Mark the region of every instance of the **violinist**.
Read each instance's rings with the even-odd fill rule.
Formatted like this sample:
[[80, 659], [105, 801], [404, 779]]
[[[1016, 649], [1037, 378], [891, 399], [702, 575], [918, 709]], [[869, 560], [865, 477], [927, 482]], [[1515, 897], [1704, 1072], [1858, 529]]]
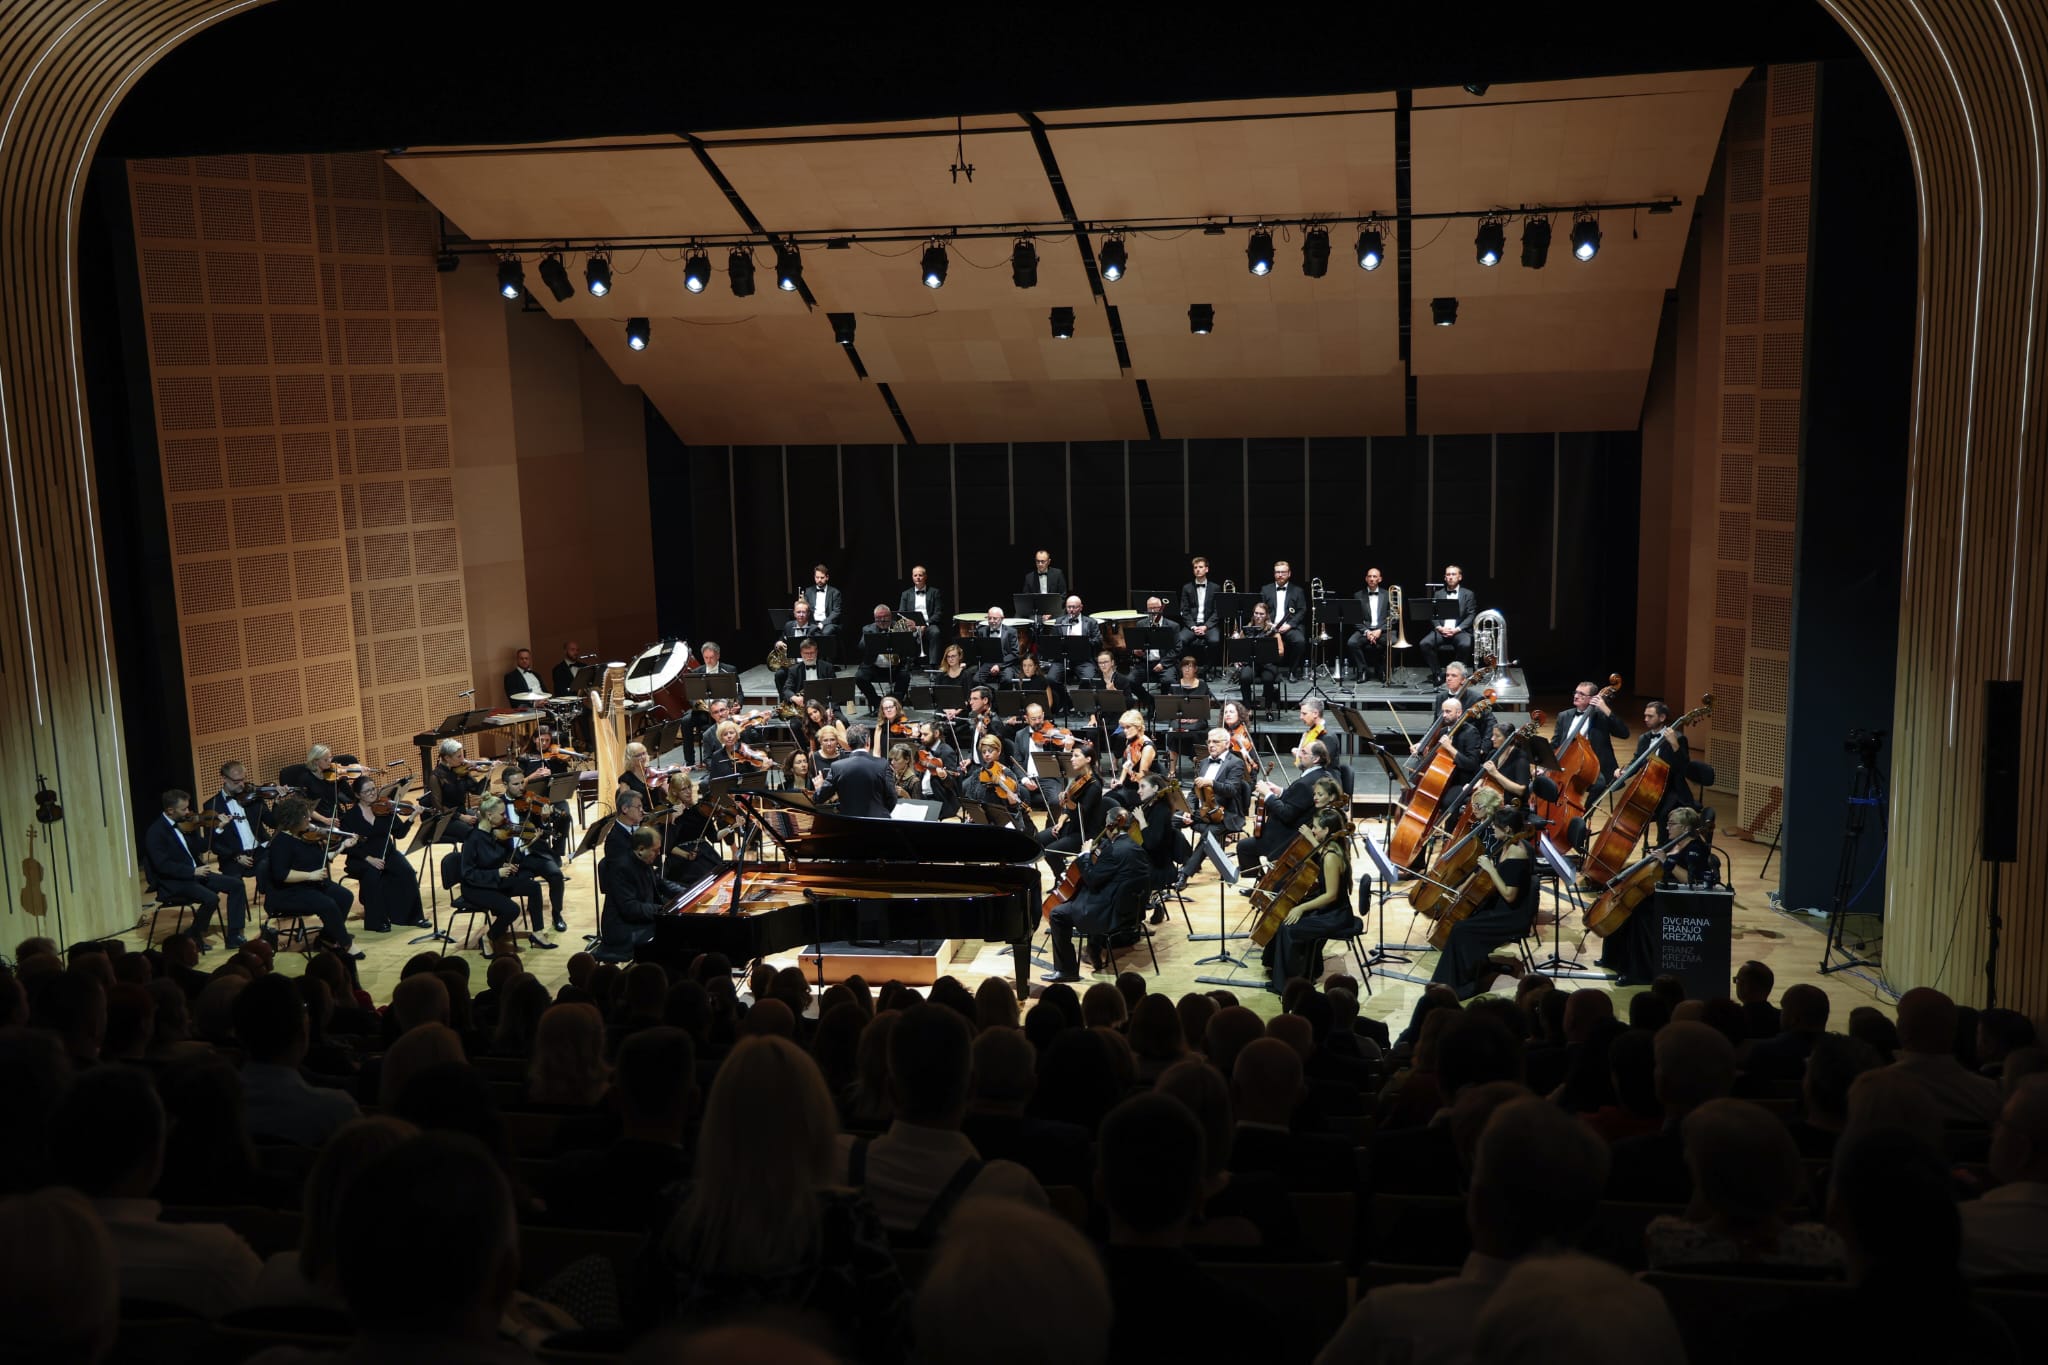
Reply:
[[1588, 790], [1588, 800], [1596, 799], [1611, 784], [1619, 769], [1612, 740], [1629, 738], [1626, 722], [1614, 714], [1601, 688], [1589, 679], [1575, 685], [1571, 708], [1559, 714], [1553, 736], [1553, 750], [1560, 754], [1573, 739], [1583, 736], [1590, 745], [1598, 767], [1599, 777]]
[[1147, 732], [1145, 716], [1141, 711], [1133, 709], [1124, 712], [1118, 722], [1124, 746], [1117, 784], [1109, 794], [1114, 800], [1128, 808], [1135, 809], [1139, 800], [1139, 785], [1145, 778], [1155, 775], [1156, 749]]
[[[1142, 827], [1141, 843], [1151, 866], [1151, 882], [1154, 887], [1163, 887], [1173, 879], [1178, 866], [1192, 856], [1188, 842], [1177, 829], [1173, 809], [1161, 798], [1167, 782], [1157, 774], [1147, 774], [1137, 785], [1134, 803], [1125, 807]], [[1165, 907], [1163, 899], [1151, 921], [1156, 924], [1165, 920]]]
[[[1051, 633], [1063, 639], [1084, 639], [1089, 647], [1088, 652], [1091, 656], [1099, 649], [1101, 642], [1100, 623], [1084, 613], [1082, 598], [1077, 594], [1068, 594], [1065, 599], [1063, 615], [1056, 619], [1050, 627]], [[1070, 670], [1064, 659], [1055, 658], [1045, 664], [1047, 675], [1056, 685], [1064, 685]], [[1100, 676], [1096, 664], [1085, 660], [1071, 670], [1080, 683], [1091, 683]]]
[[[504, 770], [504, 822], [513, 832], [518, 867], [547, 885], [554, 929], [558, 933], [568, 932], [563, 910], [565, 877], [559, 857], [548, 851], [548, 845], [567, 831], [554, 828], [556, 815], [536, 793], [532, 800], [528, 800], [525, 776], [512, 766]], [[537, 931], [539, 924], [537, 916], [532, 927]], [[545, 946], [536, 939], [536, 946]]]
[[[204, 808], [222, 820], [210, 843], [223, 874], [247, 879], [256, 877], [263, 862], [262, 851], [271, 834], [271, 814], [262, 796], [248, 780], [243, 763], [231, 760], [220, 767], [221, 788], [206, 800]], [[265, 889], [264, 881], [258, 880], [258, 893]]]
[[997, 639], [1000, 649], [1000, 663], [977, 663], [974, 670], [976, 681], [992, 686], [1016, 678], [1019, 661], [1019, 642], [1016, 628], [1006, 623], [1005, 614], [1000, 607], [992, 606], [987, 610], [985, 619], [973, 628], [977, 639]]
[[528, 746], [518, 757], [517, 761], [520, 768], [529, 775], [539, 774], [545, 777], [567, 772], [569, 768], [571, 751], [562, 749], [556, 742], [550, 723], [541, 722], [536, 725], [534, 735]]
[[898, 630], [896, 618], [888, 606], [879, 603], [874, 609], [873, 621], [861, 630], [861, 662], [855, 671], [856, 685], [871, 709], [879, 709], [879, 700], [874, 683], [880, 678], [892, 693], [900, 693], [907, 689], [909, 676], [908, 657], [915, 644], [904, 639], [911, 632]]
[[608, 851], [598, 870], [601, 894], [600, 941], [592, 955], [604, 961], [625, 962], [633, 959], [635, 947], [653, 937], [655, 917], [684, 894], [685, 887], [658, 875], [655, 868], [662, 858], [659, 838], [654, 830], [630, 829], [619, 852]]
[[1346, 801], [1340, 781], [1331, 770], [1328, 746], [1320, 739], [1310, 746], [1309, 764], [1284, 792], [1270, 782], [1260, 784], [1259, 791], [1265, 798], [1263, 830], [1258, 837], [1241, 839], [1236, 850], [1240, 872], [1251, 872], [1260, 862], [1273, 859], [1286, 849], [1316, 810], [1342, 807]]
[[992, 734], [1007, 745], [1015, 732], [1011, 725], [994, 713], [992, 689], [985, 685], [978, 685], [968, 694], [967, 737], [963, 742], [964, 751], [963, 764], [978, 752], [980, 738]]
[[1508, 720], [1496, 718], [1493, 723], [1487, 748], [1489, 755], [1480, 765], [1479, 773], [1499, 784], [1511, 801], [1519, 801], [1526, 795], [1531, 779], [1531, 761], [1526, 749], [1519, 745], [1504, 749], [1497, 760], [1490, 756], [1492, 751], [1501, 749], [1517, 732], [1517, 727]]
[[1076, 931], [1088, 936], [1091, 967], [1102, 970], [1102, 950], [1108, 939], [1122, 928], [1118, 915], [1133, 896], [1141, 908], [1143, 890], [1150, 880], [1150, 861], [1134, 834], [1139, 827], [1133, 823], [1131, 813], [1119, 807], [1111, 807], [1096, 847], [1084, 857], [1081, 887], [1073, 899], [1053, 909], [1049, 916], [1053, 939], [1055, 971], [1044, 979], [1049, 982], [1079, 981], [1079, 962], [1073, 938]]
[[1250, 621], [1240, 630], [1238, 638], [1257, 640], [1271, 638], [1278, 638], [1278, 654], [1272, 659], [1257, 657], [1247, 660], [1239, 666], [1238, 677], [1246, 708], [1255, 705], [1253, 693], [1255, 685], [1262, 687], [1264, 707], [1268, 710], [1277, 710], [1280, 698], [1279, 679], [1281, 669], [1292, 666], [1285, 632], [1277, 634], [1265, 604], [1261, 602], [1253, 607]]
[[192, 926], [186, 933], [203, 948], [209, 919], [224, 900], [227, 931], [225, 941], [230, 948], [243, 944], [247, 901], [242, 877], [204, 870], [200, 864], [207, 842], [195, 820], [189, 793], [175, 789], [163, 792], [161, 799], [162, 818], [148, 823], [143, 832], [142, 845], [160, 901], [183, 900], [196, 903]]
[[[713, 697], [705, 700], [702, 708], [692, 707], [682, 726], [681, 737], [686, 763], [690, 766], [698, 766], [699, 748], [706, 734], [715, 734], [717, 726], [731, 715], [731, 705], [725, 698]], [[707, 644], [706, 649], [715, 659], [717, 646]]]
[[1129, 670], [1118, 670], [1115, 665], [1115, 655], [1106, 648], [1097, 654], [1095, 661], [1102, 688], [1122, 693], [1131, 704], [1150, 714], [1151, 698], [1146, 688], [1146, 680], [1141, 670], [1142, 665], [1135, 665]]
[[941, 807], [940, 819], [949, 819], [958, 813], [957, 785], [933, 753], [909, 743], [899, 742], [891, 747], [889, 762], [902, 796], [911, 799], [938, 803]]
[[804, 704], [805, 722], [808, 733], [810, 748], [815, 749], [824, 730], [835, 729], [841, 731], [842, 741], [846, 718], [825, 698], [807, 698]]
[[1304, 832], [1314, 841], [1319, 877], [1315, 892], [1297, 903], [1263, 951], [1271, 991], [1283, 994], [1288, 982], [1297, 977], [1313, 981], [1321, 979], [1323, 946], [1330, 939], [1347, 937], [1362, 930], [1353, 913], [1350, 850], [1351, 821], [1347, 813], [1333, 807], [1317, 810]]
[[323, 828], [334, 828], [337, 809], [342, 799], [341, 770], [356, 766], [351, 756], [345, 756], [338, 763], [328, 745], [315, 744], [310, 747], [304, 763], [288, 765], [279, 772], [279, 785], [297, 790], [309, 800], [313, 814], [313, 823]]
[[943, 599], [939, 590], [930, 585], [928, 572], [922, 564], [911, 569], [911, 583], [900, 594], [896, 615], [915, 621], [918, 626], [917, 636], [923, 647], [922, 652], [929, 669], [937, 670], [940, 653], [941, 623], [945, 621]]
[[461, 878], [465, 903], [492, 915], [489, 936], [492, 956], [513, 955], [519, 951], [512, 932], [523, 906], [535, 948], [555, 947], [540, 937], [540, 885], [520, 867], [514, 840], [499, 833], [507, 830], [504, 799], [496, 794], [486, 795], [480, 803], [476, 827], [467, 834], [460, 855]]
[[677, 772], [669, 777], [667, 785], [673, 814], [663, 828], [666, 852], [665, 872], [671, 879], [689, 884], [723, 870], [726, 865], [721, 849], [721, 839], [727, 830], [714, 804], [700, 801], [695, 784], [686, 773]]
[[380, 800], [377, 779], [364, 777], [355, 786], [355, 802], [342, 816], [341, 828], [356, 840], [347, 853], [346, 870], [356, 880], [361, 893], [364, 931], [386, 933], [394, 926], [430, 927], [422, 912], [418, 877], [401, 843], [414, 827], [396, 801]]
[[1660, 845], [1670, 840], [1669, 816], [1679, 808], [1698, 808], [1688, 778], [1690, 759], [1689, 743], [1682, 729], [1671, 727], [1671, 710], [1660, 698], [1646, 702], [1644, 714], [1645, 732], [1637, 739], [1635, 763], [1640, 763], [1653, 745], [1662, 745], [1661, 752], [1669, 767], [1665, 789], [1653, 816], [1656, 823], [1656, 842]]
[[1472, 804], [1480, 826], [1481, 852], [1474, 877], [1486, 877], [1491, 884], [1478, 908], [1451, 928], [1431, 980], [1451, 987], [1463, 1000], [1479, 991], [1479, 973], [1493, 949], [1519, 939], [1531, 925], [1535, 900], [1531, 889], [1534, 866], [1526, 837], [1526, 820], [1522, 808], [1506, 804], [1498, 794], [1485, 788], [1473, 793]]
[[1234, 884], [1238, 878], [1237, 869], [1224, 857], [1223, 837], [1243, 831], [1248, 795], [1242, 762], [1232, 752], [1229, 732], [1219, 727], [1208, 731], [1205, 757], [1197, 763], [1192, 808], [1181, 821], [1195, 834], [1194, 847], [1182, 865], [1175, 886], [1182, 889], [1205, 857], [1226, 883]]
[[1071, 777], [1052, 809], [1056, 812], [1050, 819], [1048, 827], [1038, 833], [1037, 838], [1055, 881], [1065, 869], [1065, 854], [1075, 853], [1100, 833], [1103, 826], [1105, 792], [1094, 771], [1094, 754], [1091, 746], [1083, 744], [1070, 754]]
[[740, 729], [735, 721], [729, 719], [720, 722], [715, 731], [716, 744], [706, 749], [704, 767], [707, 780], [716, 781], [734, 776], [739, 769], [737, 755], [740, 748]]
[[[347, 920], [355, 899], [352, 892], [332, 881], [328, 860], [334, 851], [347, 852], [355, 841], [344, 834], [333, 848], [327, 842], [335, 834], [315, 828], [311, 803], [303, 798], [287, 798], [279, 802], [275, 810], [276, 832], [266, 851], [270, 889], [266, 897], [266, 912], [272, 920], [282, 917], [314, 917], [322, 923], [322, 938], [350, 958], [362, 959], [347, 929]], [[265, 938], [270, 938], [275, 930], [265, 929]]]
[[901, 699], [893, 694], [882, 697], [878, 707], [870, 752], [882, 756], [891, 744], [913, 738], [915, 733], [906, 716]]
[[946, 730], [935, 722], [926, 722], [916, 726], [916, 736], [919, 746], [935, 760], [946, 773], [957, 773], [961, 756], [949, 740]]
[[440, 812], [454, 811], [462, 813], [446, 827], [442, 842], [462, 842], [476, 823], [476, 817], [468, 809], [470, 797], [480, 795], [488, 789], [486, 780], [474, 774], [464, 758], [464, 747], [461, 740], [452, 737], [442, 739], [437, 747], [437, 762], [428, 784], [429, 803]]
[[1034, 829], [1026, 796], [1039, 790], [1037, 780], [1019, 770], [1006, 755], [1006, 744], [1000, 736], [990, 733], [982, 736], [977, 742], [978, 765], [970, 765], [962, 782], [962, 796], [981, 804], [1007, 808], [1017, 828], [1029, 834]]
[[[1201, 678], [1199, 663], [1192, 654], [1185, 654], [1178, 660], [1178, 676], [1164, 688], [1164, 695], [1175, 698], [1209, 698], [1213, 696], [1206, 682]], [[1206, 720], [1182, 717], [1169, 737], [1169, 745], [1177, 764], [1180, 756], [1198, 760], [1207, 726]]]
[[1234, 699], [1223, 703], [1219, 718], [1221, 725], [1230, 737], [1231, 748], [1242, 762], [1244, 779], [1248, 785], [1258, 777], [1261, 767], [1249, 707]]
[[798, 645], [798, 657], [776, 676], [779, 695], [785, 701], [790, 701], [807, 690], [812, 683], [836, 677], [836, 668], [831, 662], [820, 658], [820, 649], [816, 639], [805, 639]]
[[650, 810], [660, 803], [655, 798], [653, 790], [656, 780], [651, 771], [651, 757], [644, 744], [634, 741], [628, 743], [623, 750], [624, 765], [619, 773], [619, 787], [621, 792], [630, 790], [639, 796], [644, 806]]

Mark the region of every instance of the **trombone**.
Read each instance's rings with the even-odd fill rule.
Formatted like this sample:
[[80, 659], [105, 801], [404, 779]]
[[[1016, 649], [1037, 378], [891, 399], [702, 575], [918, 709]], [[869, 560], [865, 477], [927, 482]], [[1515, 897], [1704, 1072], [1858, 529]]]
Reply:
[[1391, 585], [1388, 590], [1390, 610], [1396, 629], [1395, 636], [1387, 642], [1384, 648], [1383, 683], [1388, 686], [1392, 683], [1394, 651], [1412, 648], [1405, 636], [1405, 607], [1402, 589], [1399, 585]]

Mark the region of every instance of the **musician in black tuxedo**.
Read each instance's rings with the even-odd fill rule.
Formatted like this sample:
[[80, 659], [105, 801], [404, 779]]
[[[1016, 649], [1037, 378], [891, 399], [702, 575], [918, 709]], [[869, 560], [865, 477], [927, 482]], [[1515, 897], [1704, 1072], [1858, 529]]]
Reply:
[[511, 700], [514, 696], [531, 693], [547, 694], [548, 689], [534, 668], [531, 650], [522, 648], [515, 652], [514, 666], [504, 674], [503, 683], [508, 704], [515, 706], [525, 705]]
[[991, 605], [984, 621], [973, 627], [977, 639], [996, 639], [1000, 644], [1000, 664], [985, 663], [976, 658], [971, 668], [977, 683], [993, 686], [1016, 679], [1018, 666], [1019, 646], [1017, 630], [1006, 622], [1003, 609]]
[[655, 918], [685, 892], [683, 887], [658, 875], [656, 868], [661, 856], [661, 841], [655, 830], [627, 828], [616, 852], [611, 837], [607, 837], [607, 852], [599, 867], [599, 884], [602, 895], [600, 918], [600, 942], [592, 953], [602, 961], [631, 961], [635, 946], [652, 938]]
[[1072, 938], [1077, 930], [1089, 937], [1091, 960], [1099, 964], [1101, 944], [1121, 927], [1118, 923], [1120, 902], [1134, 896], [1142, 908], [1142, 890], [1149, 884], [1151, 869], [1145, 850], [1130, 835], [1133, 827], [1130, 811], [1112, 805], [1096, 847], [1084, 861], [1081, 889], [1072, 900], [1053, 909], [1048, 917], [1053, 933], [1055, 971], [1046, 981], [1079, 981], [1079, 960]]
[[1637, 738], [1636, 755], [1638, 760], [1654, 745], [1662, 743], [1662, 756], [1669, 766], [1664, 793], [1654, 813], [1656, 842], [1661, 845], [1669, 840], [1668, 817], [1672, 811], [1681, 808], [1699, 808], [1687, 776], [1691, 761], [1688, 741], [1683, 730], [1672, 726], [1672, 714], [1668, 705], [1658, 698], [1646, 702], [1644, 714], [1645, 732]]
[[1288, 847], [1316, 809], [1344, 803], [1343, 786], [1333, 769], [1328, 745], [1320, 739], [1308, 746], [1310, 763], [1283, 792], [1271, 783], [1261, 784], [1267, 794], [1262, 835], [1256, 838], [1242, 838], [1237, 845], [1237, 861], [1241, 872], [1254, 870], [1261, 861], [1275, 858]]
[[1589, 799], [1595, 798], [1606, 789], [1618, 771], [1619, 764], [1613, 745], [1613, 739], [1627, 739], [1630, 732], [1624, 721], [1613, 712], [1597, 686], [1592, 681], [1580, 681], [1575, 689], [1571, 708], [1559, 713], [1553, 736], [1553, 750], [1561, 755], [1570, 740], [1581, 735], [1587, 740], [1598, 763], [1599, 779], [1589, 790]]
[[[1148, 648], [1134, 651], [1130, 671], [1143, 677], [1146, 682], [1160, 686], [1169, 685], [1177, 673], [1178, 645], [1173, 649]], [[1180, 622], [1165, 615], [1165, 604], [1162, 598], [1153, 595], [1147, 599], [1146, 615], [1133, 624], [1137, 629], [1170, 631], [1177, 643], [1183, 633]]]
[[[693, 707], [683, 719], [680, 736], [687, 760], [694, 764], [702, 736], [725, 717], [718, 708], [698, 709]], [[685, 675], [735, 674], [737, 670], [723, 659], [721, 645], [708, 640], [699, 647], [699, 662], [682, 670]]]
[[836, 635], [836, 627], [818, 620], [808, 598], [798, 595], [793, 605], [791, 615], [784, 623], [781, 638], [776, 642], [787, 650], [793, 650], [796, 643], [805, 638], [820, 638]]
[[1195, 556], [1192, 561], [1193, 578], [1180, 589], [1178, 615], [1182, 624], [1178, 648], [1182, 654], [1188, 653], [1193, 645], [1223, 638], [1225, 624], [1222, 620], [1219, 602], [1221, 591], [1219, 586], [1209, 581], [1209, 563], [1204, 556]]
[[1068, 593], [1067, 579], [1063, 571], [1052, 565], [1049, 551], [1041, 549], [1034, 554], [1034, 566], [1024, 577], [1020, 591], [1027, 594], [1047, 594], [1063, 599]]
[[1444, 599], [1431, 598], [1431, 627], [1417, 643], [1420, 656], [1435, 676], [1440, 677], [1447, 662], [1454, 658], [1470, 660], [1472, 655], [1472, 626], [1477, 613], [1476, 598], [1472, 590], [1463, 586], [1461, 568], [1453, 563], [1444, 569]]
[[259, 893], [268, 888], [263, 851], [273, 828], [270, 811], [262, 797], [254, 793], [242, 763], [231, 760], [220, 767], [221, 787], [204, 802], [204, 808], [222, 818], [222, 824], [214, 832], [210, 843], [222, 874], [243, 879], [256, 878]]
[[952, 633], [946, 618], [943, 597], [938, 589], [930, 585], [928, 572], [924, 566], [918, 565], [911, 569], [911, 584], [900, 593], [896, 615], [919, 621], [922, 627], [919, 637], [927, 669], [936, 671], [945, 639]]
[[810, 682], [829, 680], [837, 676], [834, 663], [819, 658], [819, 646], [816, 639], [807, 638], [798, 642], [797, 656], [787, 667], [776, 674], [778, 693], [784, 702], [790, 701], [795, 694], [806, 691]]
[[[1466, 709], [1456, 697], [1447, 697], [1439, 705], [1441, 721], [1436, 747], [1453, 755], [1454, 771], [1445, 788], [1446, 796], [1470, 783], [1490, 754], [1488, 727], [1479, 720], [1460, 724]], [[1427, 767], [1425, 762], [1418, 764], [1418, 771]]]
[[551, 681], [553, 695], [558, 696], [574, 695], [574, 678], [584, 665], [580, 657], [578, 643], [572, 640], [563, 644], [563, 657], [553, 665]]
[[1345, 642], [1346, 653], [1352, 667], [1354, 682], [1374, 677], [1384, 682], [1381, 676], [1389, 644], [1399, 637], [1399, 623], [1393, 620], [1391, 600], [1378, 567], [1369, 567], [1366, 573], [1365, 587], [1353, 596], [1363, 614], [1360, 625], [1350, 633]]
[[835, 760], [824, 770], [820, 797], [836, 794], [839, 811], [850, 816], [886, 817], [897, 801], [897, 786], [886, 760], [866, 751], [873, 737], [872, 727], [857, 723], [849, 729], [847, 740], [852, 751]]
[[1285, 560], [1273, 564], [1274, 581], [1260, 589], [1260, 596], [1276, 633], [1286, 638], [1286, 651], [1282, 666], [1292, 678], [1299, 680], [1306, 657], [1304, 627], [1307, 617], [1307, 598], [1301, 587], [1291, 582], [1291, 565]]
[[1085, 639], [1089, 646], [1085, 659], [1070, 669], [1065, 660], [1041, 651], [1041, 661], [1048, 677], [1056, 687], [1062, 687], [1071, 677], [1080, 684], [1091, 684], [1099, 678], [1099, 671], [1092, 658], [1101, 648], [1101, 631], [1099, 622], [1084, 613], [1082, 598], [1075, 593], [1065, 596], [1065, 612], [1041, 631], [1041, 635]]
[[812, 570], [813, 586], [800, 594], [809, 604], [811, 619], [824, 629], [824, 633], [836, 633], [841, 623], [842, 595], [839, 589], [830, 585], [828, 568], [820, 562]]
[[197, 833], [189, 835], [177, 827], [179, 823], [193, 818], [190, 794], [173, 788], [161, 796], [162, 817], [144, 827], [142, 842], [160, 900], [182, 899], [198, 903], [188, 936], [202, 944], [212, 914], [225, 897], [227, 933], [225, 941], [230, 948], [243, 943], [247, 901], [242, 878], [204, 870], [198, 861], [206, 846], [206, 837]]
[[1468, 709], [1483, 699], [1483, 691], [1469, 682], [1470, 673], [1466, 665], [1454, 660], [1445, 664], [1441, 683], [1433, 692], [1432, 703], [1440, 709], [1443, 701], [1448, 698], [1456, 698], [1464, 709]]
[[855, 673], [856, 685], [872, 711], [880, 706], [880, 699], [874, 684], [877, 679], [884, 679], [890, 692], [900, 697], [908, 690], [909, 661], [917, 647], [913, 633], [895, 630], [896, 617], [886, 605], [876, 605], [872, 622], [861, 630], [861, 661]]
[[[1249, 799], [1242, 758], [1231, 751], [1229, 731], [1214, 727], [1206, 733], [1206, 753], [1197, 763], [1189, 812], [1179, 818], [1193, 838], [1194, 848], [1181, 866], [1177, 884], [1184, 885], [1205, 856], [1214, 866], [1225, 882], [1235, 883], [1238, 870], [1223, 856], [1224, 837], [1243, 831]], [[1204, 819], [1203, 786], [1212, 788], [1220, 819]]]

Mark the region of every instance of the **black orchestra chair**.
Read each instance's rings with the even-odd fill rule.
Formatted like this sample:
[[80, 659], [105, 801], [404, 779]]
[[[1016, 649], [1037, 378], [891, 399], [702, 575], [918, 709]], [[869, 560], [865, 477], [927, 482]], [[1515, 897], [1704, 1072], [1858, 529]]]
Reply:
[[[485, 946], [484, 956], [488, 957], [488, 911], [467, 904], [462, 895], [461, 852], [459, 847], [443, 855], [440, 861], [440, 880], [442, 888], [450, 894], [450, 901], [447, 912], [448, 926], [446, 930], [436, 929], [451, 945], [459, 947], [469, 933], [474, 931], [476, 919], [480, 916], [486, 918], [486, 931], [480, 938], [480, 944]], [[458, 916], [465, 918], [467, 922], [461, 936], [454, 934], [453, 927]]]
[[145, 858], [139, 860], [143, 871], [145, 887], [156, 903], [150, 908], [150, 922], [146, 941], [153, 947], [157, 942], [156, 933], [159, 915], [168, 909], [174, 916], [172, 936], [182, 932], [186, 915], [191, 914], [196, 919], [197, 912], [205, 902], [189, 896], [166, 896], [158, 885], [154, 870]]
[[1116, 943], [1120, 937], [1125, 938], [1126, 946], [1134, 946], [1140, 939], [1150, 951], [1154, 975], [1160, 975], [1152, 931], [1145, 917], [1151, 887], [1145, 882], [1132, 882], [1119, 889], [1116, 903], [1115, 930], [1102, 941], [1109, 964], [1109, 973], [1117, 974]]

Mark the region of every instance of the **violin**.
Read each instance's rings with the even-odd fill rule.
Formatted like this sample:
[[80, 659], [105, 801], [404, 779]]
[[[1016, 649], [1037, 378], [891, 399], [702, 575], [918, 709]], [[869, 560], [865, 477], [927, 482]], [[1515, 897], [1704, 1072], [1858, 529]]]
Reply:
[[920, 747], [916, 751], [913, 761], [914, 770], [921, 774], [927, 774], [937, 777], [943, 777], [947, 775], [946, 765], [931, 750]]
[[276, 800], [302, 793], [296, 788], [272, 784], [274, 785], [246, 786], [240, 795], [244, 797], [253, 797], [268, 800]]
[[994, 790], [1005, 803], [1013, 805], [1019, 801], [1021, 792], [1019, 784], [999, 761], [988, 765], [979, 771], [978, 776], [983, 785]]
[[371, 775], [368, 768], [360, 763], [342, 765], [330, 763], [319, 770], [318, 779], [324, 783], [334, 782], [343, 777], [360, 778]]
[[1057, 747], [1066, 748], [1071, 747], [1076, 741], [1076, 737], [1072, 732], [1049, 721], [1042, 720], [1032, 727], [1033, 738], [1043, 748]]
[[1261, 767], [1255, 742], [1251, 736], [1249, 726], [1242, 721], [1230, 731], [1230, 746], [1238, 755], [1245, 766], [1247, 781], [1253, 780], [1261, 775]]
[[1206, 779], [1198, 778], [1194, 784], [1199, 803], [1197, 818], [1206, 823], [1221, 824], [1226, 818], [1226, 814], [1216, 793], [1214, 783]]
[[764, 770], [771, 765], [772, 760], [765, 754], [744, 743], [737, 743], [731, 755], [735, 766], [743, 766], [758, 770]]
[[908, 737], [914, 735], [915, 727], [905, 719], [899, 718], [890, 722], [887, 733], [895, 737]]
[[201, 809], [193, 813], [191, 817], [177, 823], [177, 829], [186, 834], [195, 834], [202, 830], [212, 831], [229, 822], [229, 817], [223, 813], [207, 809]]
[[366, 803], [361, 803], [361, 808], [368, 810], [373, 817], [381, 817], [395, 814], [400, 818], [412, 818], [424, 813], [427, 808], [420, 804], [401, 802], [389, 797], [378, 797]]
[[566, 764], [587, 762], [590, 756], [564, 748], [551, 743], [539, 756], [542, 760], [550, 763], [559, 761]]

